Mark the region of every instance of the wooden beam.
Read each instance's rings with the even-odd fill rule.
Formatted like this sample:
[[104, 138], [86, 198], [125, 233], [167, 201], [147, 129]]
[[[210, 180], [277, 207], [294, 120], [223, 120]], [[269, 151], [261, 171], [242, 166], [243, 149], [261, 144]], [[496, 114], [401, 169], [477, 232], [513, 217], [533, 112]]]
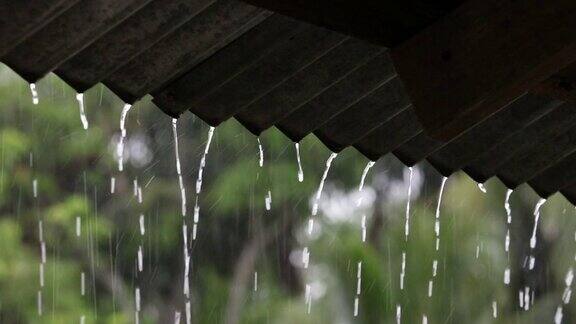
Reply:
[[402, 1], [386, 0], [358, 0], [354, 1], [346, 0], [243, 0], [246, 2], [288, 16], [355, 37], [389, 47], [394, 46], [408, 39], [461, 4], [465, 0], [406, 0]]
[[524, 0], [520, 1], [504, 0], [471, 0], [460, 7], [408, 41], [391, 51], [398, 73], [410, 95], [416, 111], [423, 125], [431, 136], [443, 140], [452, 139], [468, 128], [488, 117], [576, 60], [576, 0]]

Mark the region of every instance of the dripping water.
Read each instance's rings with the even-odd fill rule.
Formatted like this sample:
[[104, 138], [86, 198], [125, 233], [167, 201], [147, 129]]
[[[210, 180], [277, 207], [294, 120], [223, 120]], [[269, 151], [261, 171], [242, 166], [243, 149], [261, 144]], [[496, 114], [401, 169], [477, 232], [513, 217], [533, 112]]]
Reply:
[[530, 248], [532, 253], [531, 254], [529, 258], [529, 269], [531, 270], [534, 268], [535, 264], [535, 258], [533, 254], [533, 250], [536, 248], [537, 242], [537, 229], [539, 221], [540, 215], [540, 210], [542, 206], [546, 201], [546, 199], [542, 198], [537, 202], [537, 203], [535, 207], [534, 214], [535, 218], [534, 225], [531, 238], [530, 239]]
[[312, 209], [312, 217], [309, 218], [308, 234], [311, 235], [313, 230], [313, 217], [317, 215], [318, 211], [319, 203], [322, 193], [325, 182], [333, 160], [337, 157], [337, 153], [332, 153], [329, 157], [326, 162], [325, 169], [315, 196]]
[[38, 92], [37, 94], [36, 85], [35, 83], [30, 83], [29, 87], [30, 87], [31, 92], [32, 96], [32, 101], [34, 105], [38, 105], [39, 101]]
[[[362, 193], [365, 182], [365, 180], [370, 169], [374, 166], [375, 162], [373, 161], [369, 161], [363, 171], [358, 189], [358, 192]], [[366, 214], [363, 213], [361, 219], [361, 238], [362, 242], [366, 242], [366, 234], [367, 230], [366, 225]], [[362, 201], [362, 197], [361, 195], [357, 202], [357, 207], [361, 206]]]
[[[510, 203], [510, 197], [513, 192], [513, 189], [508, 189], [506, 193], [505, 202], [504, 206], [506, 211], [507, 219], [507, 228], [505, 240], [505, 251], [508, 257], [508, 261], [510, 258], [510, 225], [512, 221], [512, 215]], [[510, 265], [508, 264], [504, 271], [504, 284], [509, 286], [510, 282]]]
[[487, 193], [487, 191], [483, 183], [477, 183], [478, 188], [484, 193]]
[[128, 113], [132, 107], [133, 106], [129, 104], [125, 104], [123, 108], [121, 113], [120, 124], [121, 135], [117, 146], [118, 164], [118, 169], [119, 171], [123, 171], [123, 164], [124, 144], [126, 136], [126, 131], [125, 124], [126, 118]]
[[77, 95], [76, 93], [76, 98], [79, 104], [79, 108], [80, 118], [84, 129], [87, 130], [89, 126], [89, 125], [85, 112], [84, 98], [84, 94], [82, 93], [78, 93]]
[[259, 151], [259, 166], [262, 167], [263, 167], [264, 161], [264, 155], [263, 148], [261, 142], [259, 138], [257, 138], [258, 145]]
[[299, 182], [303, 182], [304, 178], [304, 175], [301, 162], [300, 152], [299, 143], [295, 143], [296, 154], [298, 166], [298, 180]]
[[196, 196], [194, 210], [194, 217], [193, 232], [192, 239], [195, 240], [197, 233], [197, 228], [199, 221], [199, 211], [200, 209], [198, 199], [199, 201], [199, 196], [201, 192], [203, 178], [203, 171], [206, 164], [206, 158], [208, 154], [213, 136], [215, 128], [211, 126], [208, 132], [208, 137], [203, 154], [201, 159], [199, 168], [198, 173], [198, 177], [196, 183]]
[[408, 188], [407, 201], [405, 217], [405, 238], [406, 242], [408, 240], [410, 225], [410, 206], [412, 187], [413, 171], [413, 167], [409, 167], [409, 183]]
[[[436, 242], [435, 250], [438, 255], [439, 248], [440, 238], [440, 211], [442, 200], [444, 190], [446, 182], [448, 178], [443, 176], [441, 183], [435, 214], [435, 223], [434, 227]], [[438, 264], [437, 257], [433, 260], [432, 271], [432, 277], [429, 281], [428, 288], [428, 297], [432, 297], [433, 293], [433, 289], [434, 279], [437, 274], [437, 268]]]

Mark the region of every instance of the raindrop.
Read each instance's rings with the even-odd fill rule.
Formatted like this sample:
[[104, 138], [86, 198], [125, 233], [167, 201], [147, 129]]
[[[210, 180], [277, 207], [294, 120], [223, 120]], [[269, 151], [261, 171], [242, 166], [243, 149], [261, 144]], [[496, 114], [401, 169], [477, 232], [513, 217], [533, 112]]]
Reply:
[[145, 221], [144, 216], [142, 213], [139, 218], [140, 232], [141, 235], [143, 236], [145, 233]]
[[81, 272], [81, 295], [84, 296], [85, 294], [85, 273], [83, 272]]
[[36, 198], [38, 197], [38, 192], [37, 179], [33, 179], [32, 183], [33, 187], [33, 197]]
[[191, 324], [192, 318], [191, 309], [191, 305], [190, 301], [187, 301], [185, 305], [186, 313], [186, 320], [187, 324]]
[[256, 292], [258, 289], [258, 272], [254, 272], [254, 291]]
[[76, 93], [76, 98], [79, 104], [79, 106], [80, 118], [84, 129], [87, 130], [89, 126], [89, 124], [87, 118], [85, 114], [84, 95], [83, 93], [78, 93], [77, 95]]
[[[530, 241], [530, 248], [532, 253], [535, 248], [537, 243], [537, 229], [539, 221], [540, 215], [540, 210], [542, 206], [546, 201], [546, 199], [542, 198], [537, 202], [537, 203], [535, 207], [534, 214], [535, 218], [534, 225], [531, 238]], [[529, 264], [529, 269], [531, 270], [534, 268], [535, 264], [535, 259], [534, 255], [530, 255]]]
[[115, 193], [115, 189], [116, 179], [115, 177], [111, 177], [110, 182], [110, 193], [113, 194]]
[[555, 313], [554, 319], [554, 323], [556, 324], [560, 324], [562, 323], [563, 313], [563, 307], [559, 305]]
[[34, 105], [38, 105], [39, 101], [38, 92], [37, 94], [36, 85], [35, 83], [30, 83], [30, 88], [32, 96], [32, 101]]
[[494, 301], [492, 303], [492, 312], [493, 318], [497, 318], [497, 303], [498, 302]]
[[42, 316], [42, 311], [43, 307], [42, 302], [42, 291], [38, 290], [37, 295], [37, 307], [38, 315], [41, 316]]
[[138, 249], [138, 255], [137, 253], [138, 261], [138, 268], [139, 272], [142, 272], [143, 270], [143, 253], [142, 246], [139, 246]]
[[265, 206], [267, 211], [271, 210], [271, 205], [272, 201], [271, 192], [272, 191], [268, 190], [267, 195], [265, 198]]
[[81, 219], [78, 215], [76, 218], [76, 236], [79, 237], [81, 236]]

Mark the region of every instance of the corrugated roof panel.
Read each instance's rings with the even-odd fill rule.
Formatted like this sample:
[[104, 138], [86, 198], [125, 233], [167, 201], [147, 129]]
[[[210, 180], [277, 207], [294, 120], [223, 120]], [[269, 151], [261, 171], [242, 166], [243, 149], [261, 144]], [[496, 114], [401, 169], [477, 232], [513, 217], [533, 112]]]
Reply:
[[353, 38], [348, 38], [341, 44], [329, 51], [282, 83], [268, 92], [236, 114], [236, 118], [244, 125], [254, 133], [258, 134], [264, 130], [274, 125], [280, 119], [304, 103], [309, 101], [343, 77], [360, 64], [382, 51], [381, 47]]
[[56, 68], [63, 62], [87, 46], [124, 19], [146, 4], [150, 0], [126, 0], [122, 1], [110, 0], [85, 0], [79, 2], [51, 21], [41, 29], [31, 35], [5, 55], [2, 60], [9, 66], [30, 82], [34, 82]]
[[313, 133], [334, 151], [339, 151], [359, 141], [376, 128], [385, 123], [404, 110], [409, 109], [410, 103], [401, 82], [398, 78], [394, 78], [382, 86], [372, 93], [356, 103], [349, 108], [333, 117], [319, 129]]
[[356, 68], [343, 78], [311, 100], [298, 107], [283, 119], [276, 123], [276, 127], [286, 134], [292, 140], [298, 142], [307, 135], [320, 127], [334, 116], [350, 107], [380, 87], [384, 86], [388, 82], [393, 79], [396, 75], [391, 59], [387, 51], [374, 57], [364, 64]]
[[576, 120], [576, 114], [570, 113], [573, 109], [570, 105], [557, 101], [549, 101], [549, 103], [539, 107], [544, 110], [550, 110], [549, 113], [534, 121], [504, 140], [498, 143], [488, 150], [481, 153], [463, 169], [477, 181], [482, 182], [497, 174], [503, 165], [515, 156], [523, 156], [535, 144], [547, 137], [552, 136], [554, 133], [566, 131]]
[[30, 35], [44, 26], [53, 19], [80, 0], [30, 0], [26, 1], [0, 1], [0, 34], [2, 37], [2, 42], [0, 42], [0, 57], [2, 57]]
[[104, 84], [114, 91], [126, 102], [133, 102], [153, 91], [160, 88], [214, 53], [266, 18], [270, 13], [261, 9], [235, 1], [217, 1], [179, 28], [178, 31], [163, 39], [119, 69], [104, 80]]
[[229, 80], [244, 71], [284, 43], [292, 36], [304, 29], [306, 25], [290, 18], [278, 14], [274, 14], [219, 51], [185, 74], [159, 91], [153, 94], [155, 103], [168, 114], [172, 116], [177, 116], [195, 106], [203, 98], [217, 89]]
[[184, 23], [188, 21], [216, 0], [198, 0], [194, 1], [186, 0], [155, 0], [150, 3], [104, 35], [95, 42], [58, 67], [56, 73], [79, 92], [83, 92], [101, 81], [113, 72], [127, 63], [132, 59], [152, 46], [160, 40], [173, 32]]
[[443, 145], [428, 157], [428, 161], [435, 166], [453, 172], [459, 170], [465, 166], [481, 153], [486, 151], [493, 147], [498, 143], [503, 141], [531, 123], [552, 110], [556, 106], [552, 105], [547, 105], [551, 100], [533, 95], [526, 95], [514, 102], [497, 114], [492, 115], [483, 123], [478, 124], [450, 142]]
[[307, 26], [304, 30], [293, 36], [286, 42], [248, 68], [232, 78], [198, 102], [197, 106], [191, 107], [191, 111], [213, 124], [217, 124], [229, 118], [261, 96], [289, 78], [309, 64], [343, 42], [346, 37], [336, 33], [319, 28]]

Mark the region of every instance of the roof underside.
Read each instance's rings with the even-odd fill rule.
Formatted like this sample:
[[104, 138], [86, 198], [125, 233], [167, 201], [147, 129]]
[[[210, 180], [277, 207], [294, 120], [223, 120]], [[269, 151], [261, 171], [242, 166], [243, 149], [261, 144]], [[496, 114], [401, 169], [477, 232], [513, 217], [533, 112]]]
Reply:
[[572, 203], [576, 202], [576, 117], [573, 104], [530, 93], [522, 96], [508, 106], [449, 142], [441, 142], [426, 135], [416, 116], [386, 48], [236, 1], [214, 0], [29, 0], [0, 2], [0, 59], [30, 83], [53, 71], [80, 93], [101, 82], [130, 104], [150, 93], [156, 106], [175, 118], [188, 109], [213, 127], [233, 116], [256, 136], [274, 125], [295, 142], [313, 132], [330, 150], [337, 152], [351, 145], [373, 161], [391, 152], [409, 167], [426, 158], [445, 177], [461, 169], [480, 183], [496, 175], [511, 189], [527, 181], [543, 198], [560, 190]]

